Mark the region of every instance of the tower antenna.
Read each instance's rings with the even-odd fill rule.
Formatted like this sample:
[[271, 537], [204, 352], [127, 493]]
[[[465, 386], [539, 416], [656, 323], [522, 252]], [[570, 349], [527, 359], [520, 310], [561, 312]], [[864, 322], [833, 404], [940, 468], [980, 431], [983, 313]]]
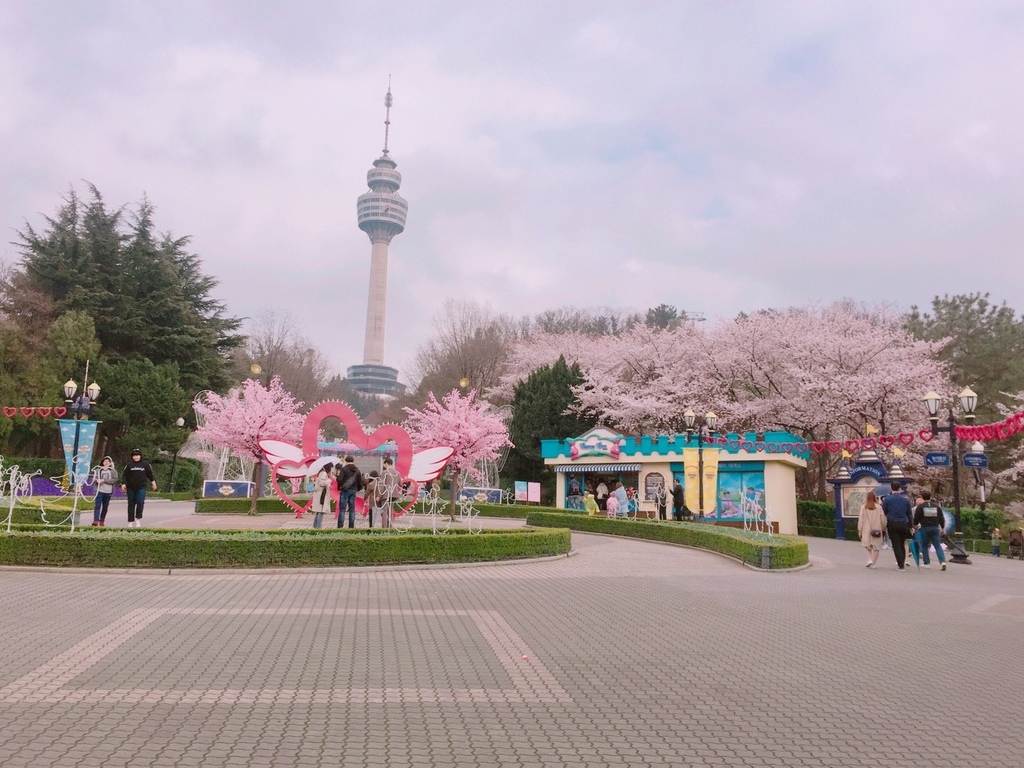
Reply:
[[388, 89], [385, 97], [384, 104], [386, 108], [386, 117], [384, 122], [385, 126], [385, 138], [383, 152], [383, 156], [387, 157], [389, 153], [388, 147], [390, 120], [390, 111], [393, 101], [390, 89], [391, 81], [391, 75], [389, 75], [389, 80]]

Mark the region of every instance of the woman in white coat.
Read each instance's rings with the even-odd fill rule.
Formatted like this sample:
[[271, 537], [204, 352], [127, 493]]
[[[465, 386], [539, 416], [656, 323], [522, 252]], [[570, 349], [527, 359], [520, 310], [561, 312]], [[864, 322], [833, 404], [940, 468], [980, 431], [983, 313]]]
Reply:
[[310, 508], [314, 513], [313, 528], [318, 529], [322, 528], [322, 524], [325, 513], [330, 515], [331, 505], [332, 464], [326, 464], [318, 473], [314, 482], [313, 501]]

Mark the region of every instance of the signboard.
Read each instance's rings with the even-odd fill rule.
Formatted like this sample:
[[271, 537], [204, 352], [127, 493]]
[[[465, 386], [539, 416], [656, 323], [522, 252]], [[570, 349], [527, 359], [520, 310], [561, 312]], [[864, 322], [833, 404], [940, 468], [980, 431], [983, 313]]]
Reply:
[[541, 499], [541, 484], [538, 482], [529, 482], [527, 485], [527, 501], [533, 503], [540, 503]]
[[988, 458], [986, 454], [969, 452], [964, 454], [962, 458], [963, 464], [965, 467], [974, 468], [988, 468]]
[[944, 452], [930, 452], [925, 454], [925, 465], [929, 467], [945, 467], [950, 466], [951, 461], [949, 455]]
[[525, 481], [514, 481], [514, 493], [516, 502], [528, 502], [528, 483]]
[[470, 487], [463, 487], [459, 489], [458, 498], [479, 503], [496, 504], [500, 504], [502, 500], [502, 491], [498, 488]]
[[246, 481], [208, 481], [204, 481], [203, 494], [203, 498], [247, 498], [251, 495], [253, 483]]

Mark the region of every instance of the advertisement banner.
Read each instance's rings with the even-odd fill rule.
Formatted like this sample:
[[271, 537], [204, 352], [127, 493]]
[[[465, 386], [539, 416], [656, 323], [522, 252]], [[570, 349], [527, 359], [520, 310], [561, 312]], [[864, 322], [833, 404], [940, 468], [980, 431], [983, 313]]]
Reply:
[[528, 502], [528, 485], [527, 481], [514, 481], [514, 493], [516, 502]]
[[[70, 478], [74, 478], [74, 483], [80, 487], [88, 479], [97, 429], [99, 422], [88, 420], [78, 421], [71, 419], [58, 420], [62, 444], [70, 483]], [[75, 460], [75, 466], [72, 470], [72, 457], [75, 447], [77, 429], [78, 454]]]
[[706, 517], [712, 517], [716, 515], [717, 509], [717, 496], [719, 452], [718, 448], [705, 448], [703, 452], [703, 468], [704, 472], [703, 491], [703, 509]]
[[697, 448], [683, 448], [684, 482], [685, 506], [696, 516], [700, 507], [699, 500], [699, 456]]
[[540, 504], [541, 499], [541, 484], [537, 482], [528, 482], [528, 502]]

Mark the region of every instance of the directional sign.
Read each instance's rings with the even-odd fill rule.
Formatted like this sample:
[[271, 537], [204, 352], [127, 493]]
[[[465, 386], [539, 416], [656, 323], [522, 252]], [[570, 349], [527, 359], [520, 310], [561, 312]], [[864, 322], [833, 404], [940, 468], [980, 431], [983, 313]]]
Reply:
[[971, 468], [988, 468], [988, 458], [986, 454], [969, 452], [963, 455], [963, 466]]
[[951, 461], [949, 455], [944, 452], [930, 452], [925, 454], [925, 465], [931, 467], [943, 467], [950, 466]]

